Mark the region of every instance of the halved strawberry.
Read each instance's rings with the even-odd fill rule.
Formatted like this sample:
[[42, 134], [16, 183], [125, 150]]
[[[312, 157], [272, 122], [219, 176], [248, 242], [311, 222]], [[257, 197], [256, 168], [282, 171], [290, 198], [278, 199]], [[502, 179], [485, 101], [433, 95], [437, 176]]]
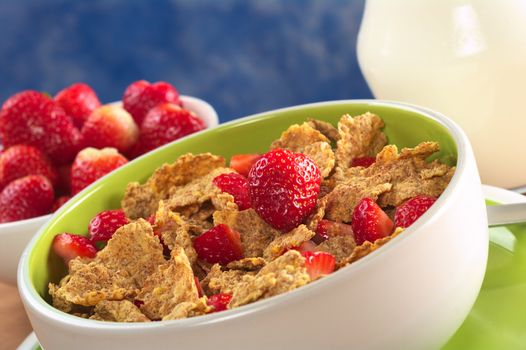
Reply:
[[308, 251], [301, 253], [305, 258], [305, 266], [309, 275], [312, 281], [331, 273], [335, 270], [335, 257], [331, 254], [326, 252], [316, 251]]
[[316, 243], [319, 244], [327, 239], [331, 237], [342, 235], [353, 235], [352, 225], [350, 225], [333, 221], [324, 219], [321, 219], [317, 226], [316, 233], [312, 240]]
[[400, 227], [404, 228], [408, 227], [412, 224], [422, 215], [435, 203], [436, 199], [433, 197], [420, 195], [413, 198], [407, 201], [395, 209], [395, 221], [396, 227]]
[[248, 178], [248, 174], [253, 165], [257, 162], [261, 156], [260, 154], [239, 154], [231, 157], [230, 162], [230, 167], [237, 171], [240, 174]]
[[67, 233], [63, 233], [55, 236], [52, 244], [52, 248], [55, 253], [63, 259], [67, 267], [69, 261], [77, 257], [95, 258], [97, 251], [95, 247], [91, 241], [87, 238], [83, 236]]
[[367, 168], [368, 167], [375, 163], [376, 159], [375, 157], [357, 157], [352, 160], [351, 165], [353, 167], [359, 166]]
[[251, 205], [250, 200], [248, 188], [248, 180], [244, 176], [237, 173], [229, 173], [227, 174], [222, 174], [218, 176], [213, 179], [213, 183], [222, 191], [231, 194], [234, 198], [235, 202], [238, 206], [240, 210], [244, 210], [250, 208]]
[[109, 210], [100, 212], [96, 216], [92, 218], [88, 226], [90, 237], [93, 242], [108, 241], [112, 237], [116, 230], [125, 225], [129, 223], [129, 221], [125, 215], [123, 209], [118, 209], [114, 210]]
[[213, 307], [214, 309], [215, 310], [211, 312], [216, 312], [223, 311], [228, 309], [228, 305], [232, 299], [232, 295], [231, 294], [223, 293], [219, 293], [221, 294], [216, 294], [209, 297], [207, 301], [208, 305]]
[[224, 224], [220, 224], [205, 232], [193, 240], [193, 246], [197, 253], [199, 258], [209, 263], [217, 263], [225, 265], [232, 261], [238, 260], [244, 257], [239, 233], [233, 230], [228, 226]]
[[392, 233], [394, 227], [394, 223], [389, 217], [378, 205], [373, 199], [367, 197], [362, 199], [354, 209], [351, 223], [355, 238], [356, 243], [359, 245], [366, 241], [374, 242], [376, 240], [388, 236]]

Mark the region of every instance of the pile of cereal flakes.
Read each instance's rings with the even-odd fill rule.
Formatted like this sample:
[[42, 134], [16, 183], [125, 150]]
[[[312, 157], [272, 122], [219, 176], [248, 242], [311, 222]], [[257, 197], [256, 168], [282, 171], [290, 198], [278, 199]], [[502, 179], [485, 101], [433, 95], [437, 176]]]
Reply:
[[[309, 273], [305, 255], [298, 247], [328, 253], [333, 257], [334, 270], [343, 268], [380, 247], [404, 229], [397, 227], [391, 234], [371, 242], [367, 240], [358, 245], [352, 231], [353, 210], [363, 197], [372, 198], [393, 220], [396, 208], [418, 196], [438, 197], [445, 190], [455, 169], [436, 160], [430, 162], [425, 160], [440, 149], [437, 142], [424, 142], [413, 148], [404, 148], [399, 152], [396, 146], [387, 144], [383, 121], [376, 114], [367, 113], [354, 117], [342, 115], [337, 127], [322, 121], [310, 120], [300, 125], [292, 125], [269, 147], [289, 150], [307, 155], [318, 166], [321, 179], [320, 189], [315, 208], [301, 224], [288, 232], [282, 232], [272, 227], [251, 208], [240, 210], [232, 195], [219, 189], [212, 181], [218, 176], [236, 171], [227, 165], [223, 157], [210, 154], [185, 154], [172, 164], [166, 164], [156, 170], [144, 184], [129, 183], [122, 201], [122, 208], [129, 222], [116, 230], [105, 246], [92, 257], [79, 256], [69, 261], [69, 273], [57, 284], [48, 284], [53, 306], [67, 313], [96, 320], [123, 322], [143, 322], [179, 319], [207, 314], [222, 309], [210, 301], [218, 296], [226, 297], [223, 309], [231, 309], [293, 290], [311, 282], [313, 275]], [[212, 263], [200, 259], [193, 244], [195, 238], [222, 223], [239, 234], [243, 258], [224, 264]], [[333, 223], [320, 237], [320, 222]], [[366, 165], [359, 162], [367, 158]]]

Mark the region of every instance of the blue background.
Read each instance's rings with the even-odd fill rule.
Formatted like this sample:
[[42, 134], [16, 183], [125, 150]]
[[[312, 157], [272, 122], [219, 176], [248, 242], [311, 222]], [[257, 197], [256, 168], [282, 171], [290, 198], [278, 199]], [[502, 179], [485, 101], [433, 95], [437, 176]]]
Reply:
[[217, 110], [222, 121], [279, 107], [324, 100], [372, 97], [356, 62], [356, 38], [364, 6], [363, 1], [311, 0], [296, 1], [190, 0], [89, 0], [85, 1], [61, 0], [0, 0], [0, 97], [2, 101], [15, 92], [25, 89], [37, 89], [53, 94], [71, 83], [83, 81], [94, 87], [103, 103], [119, 99], [128, 84], [137, 79], [170, 81], [183, 94], [198, 96], [210, 102]]

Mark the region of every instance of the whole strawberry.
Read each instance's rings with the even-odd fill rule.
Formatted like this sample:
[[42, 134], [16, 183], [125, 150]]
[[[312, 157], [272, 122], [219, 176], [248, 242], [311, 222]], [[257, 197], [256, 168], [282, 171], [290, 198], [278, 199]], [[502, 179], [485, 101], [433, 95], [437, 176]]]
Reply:
[[90, 148], [86, 148], [80, 152], [79, 152], [73, 163], [71, 170], [71, 189], [73, 195], [77, 193], [98, 179], [115, 169], [127, 163], [127, 159], [116, 151], [114, 148], [105, 148], [101, 150]]
[[406, 228], [410, 226], [434, 204], [437, 198], [426, 196], [421, 195], [413, 198], [407, 201], [395, 209], [395, 223], [396, 227]]
[[84, 146], [98, 148], [111, 147], [116, 148], [119, 152], [123, 153], [127, 151], [137, 142], [139, 134], [139, 130], [131, 115], [124, 109], [117, 105], [105, 105], [95, 110], [87, 119], [81, 131]]
[[170, 142], [195, 132], [202, 130], [206, 127], [205, 123], [198, 117], [190, 111], [181, 108], [177, 105], [172, 103], [164, 103], [150, 110], [143, 121], [140, 130], [140, 138], [139, 142], [140, 152], [144, 153]]
[[45, 95], [36, 91], [27, 90], [14, 95], [5, 102], [0, 113], [0, 137], [5, 147], [9, 147], [18, 144], [26, 144], [38, 148], [48, 155], [53, 162], [64, 163], [73, 159], [78, 151], [80, 139], [80, 132], [73, 124], [72, 119], [55, 102]]
[[92, 218], [88, 226], [89, 233], [90, 237], [93, 242], [108, 241], [113, 235], [117, 229], [129, 223], [122, 209], [115, 210], [109, 210], [98, 213], [95, 217]]
[[54, 202], [50, 211], [50, 212], [54, 212], [56, 211], [66, 203], [72, 197], [68, 196], [61, 196], [57, 198], [56, 198]]
[[263, 155], [252, 167], [248, 175], [249, 190], [252, 206], [259, 215], [269, 224], [275, 228], [284, 232], [289, 231], [303, 222], [306, 218], [315, 208], [320, 189], [321, 178], [319, 169], [311, 159], [303, 154], [279, 149], [275, 149]]
[[124, 107], [133, 117], [138, 125], [140, 125], [148, 112], [154, 107], [163, 103], [173, 103], [181, 106], [181, 104], [177, 90], [170, 84], [166, 82], [162, 82], [150, 83], [144, 80], [139, 80], [129, 85], [125, 91], [122, 99]]
[[0, 223], [10, 222], [27, 219], [47, 214], [53, 205], [54, 193], [52, 185], [46, 177], [39, 175], [30, 175], [13, 181], [6, 186], [0, 194]]
[[0, 154], [0, 191], [13, 180], [29, 175], [44, 175], [54, 186], [57, 182], [57, 173], [47, 157], [41, 151], [34, 147], [25, 145], [16, 145], [9, 148]]
[[94, 110], [100, 106], [100, 102], [96, 94], [92, 88], [86, 84], [82, 83], [76, 83], [57, 93], [54, 98], [55, 102], [65, 111], [67, 115], [71, 117], [76, 127], [81, 128], [88, 117]]

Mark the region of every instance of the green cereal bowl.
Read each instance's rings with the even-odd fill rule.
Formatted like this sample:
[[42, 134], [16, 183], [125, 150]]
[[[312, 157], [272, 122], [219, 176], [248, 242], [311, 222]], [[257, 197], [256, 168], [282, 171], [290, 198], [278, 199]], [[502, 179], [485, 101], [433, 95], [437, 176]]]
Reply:
[[[255, 349], [280, 346], [313, 348], [317, 345], [331, 344], [338, 349], [352, 345], [358, 348], [425, 348], [441, 346], [455, 332], [471, 309], [481, 285], [487, 258], [487, 225], [481, 187], [471, 147], [465, 135], [456, 124], [438, 113], [401, 103], [372, 100], [350, 100], [318, 103], [271, 111], [233, 121], [179, 140], [140, 157], [96, 182], [77, 195], [58, 211], [40, 230], [26, 248], [19, 265], [18, 282], [21, 296], [38, 339], [44, 348], [73, 348], [78, 349], [107, 348], [140, 349], [149, 346], [164, 348], [177, 344], [183, 349], [201, 349], [216, 344], [229, 344], [230, 349], [245, 348], [248, 343]], [[308, 118], [317, 118], [335, 124], [343, 114], [359, 115], [368, 111], [378, 114], [386, 124], [385, 131], [390, 143], [403, 147], [412, 147], [423, 141], [438, 141], [442, 149], [436, 158], [458, 168], [449, 186], [433, 207], [413, 226], [386, 246], [348, 267], [303, 288], [233, 310], [190, 319], [137, 324], [125, 324], [87, 320], [66, 314], [49, 306], [48, 282], [57, 282], [66, 272], [60, 259], [51, 253], [52, 237], [61, 232], [85, 234], [90, 219], [102, 210], [118, 208], [127, 183], [134, 181], [144, 182], [161, 164], [175, 161], [181, 154], [209, 152], [227, 157], [241, 153], [262, 153], [291, 124], [304, 122]], [[456, 247], [449, 243], [469, 228], [470, 232], [464, 235]], [[447, 263], [436, 253], [448, 255]], [[413, 328], [424, 322], [425, 328]], [[470, 208], [461, 214], [460, 208]]]

